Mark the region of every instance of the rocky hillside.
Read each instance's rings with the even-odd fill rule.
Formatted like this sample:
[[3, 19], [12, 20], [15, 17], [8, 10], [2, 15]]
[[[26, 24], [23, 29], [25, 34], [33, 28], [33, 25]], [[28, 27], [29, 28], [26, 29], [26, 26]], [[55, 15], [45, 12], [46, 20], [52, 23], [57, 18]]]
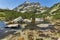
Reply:
[[55, 17], [53, 18], [60, 19], [60, 3], [58, 3], [54, 5], [49, 9], [51, 9], [49, 13]]
[[48, 11], [44, 12], [44, 14], [48, 15], [46, 16], [51, 16], [55, 19], [60, 19], [60, 3], [58, 3], [54, 4], [50, 9], [49, 7]]
[[49, 13], [53, 13], [59, 10], [60, 8], [60, 3], [58, 3], [54, 4], [49, 10]]
[[37, 12], [43, 12], [47, 10], [46, 8], [41, 6], [39, 2], [31, 2], [33, 3], [26, 1], [24, 3], [13, 9], [16, 11], [24, 13], [26, 12], [30, 12], [35, 10]]

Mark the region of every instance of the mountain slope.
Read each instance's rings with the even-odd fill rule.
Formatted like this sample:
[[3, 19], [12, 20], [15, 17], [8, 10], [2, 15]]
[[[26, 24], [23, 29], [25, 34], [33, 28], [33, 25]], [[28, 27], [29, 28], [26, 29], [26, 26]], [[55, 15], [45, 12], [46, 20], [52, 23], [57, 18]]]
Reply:
[[53, 5], [53, 6], [43, 13], [43, 16], [45, 14], [46, 15], [54, 18], [55, 19], [60, 19], [60, 3], [57, 3]]
[[52, 16], [56, 19], [60, 19], [60, 3], [58, 3], [54, 5], [50, 8], [50, 12], [48, 12], [52, 15], [54, 15]]
[[36, 12], [42, 12], [46, 11], [46, 8], [41, 6], [39, 2], [32, 2], [32, 3], [25, 1], [25, 2], [18, 6], [19, 7], [14, 8], [15, 11], [22, 12], [23, 13], [28, 12], [28, 13], [34, 10], [36, 10]]
[[60, 8], [60, 3], [58, 3], [54, 4], [49, 10], [49, 13], [53, 13], [59, 10]]

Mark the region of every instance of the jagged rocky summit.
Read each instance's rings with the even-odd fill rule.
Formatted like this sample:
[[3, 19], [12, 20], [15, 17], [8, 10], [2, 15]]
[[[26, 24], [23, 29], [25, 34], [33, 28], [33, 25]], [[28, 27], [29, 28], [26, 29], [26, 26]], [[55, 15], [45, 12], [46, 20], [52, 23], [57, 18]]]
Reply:
[[40, 3], [38, 2], [33, 2], [25, 1], [25, 2], [18, 6], [19, 7], [14, 8], [14, 11], [22, 12], [22, 13], [34, 11], [35, 10], [37, 12], [42, 12], [46, 11], [45, 7], [40, 6]]

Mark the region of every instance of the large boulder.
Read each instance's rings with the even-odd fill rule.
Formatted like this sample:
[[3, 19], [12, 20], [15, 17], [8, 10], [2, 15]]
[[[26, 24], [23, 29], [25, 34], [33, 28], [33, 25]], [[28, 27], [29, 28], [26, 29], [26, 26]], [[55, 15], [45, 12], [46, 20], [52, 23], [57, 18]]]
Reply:
[[21, 17], [19, 17], [13, 20], [14, 23], [22, 22], [23, 20], [23, 18]]

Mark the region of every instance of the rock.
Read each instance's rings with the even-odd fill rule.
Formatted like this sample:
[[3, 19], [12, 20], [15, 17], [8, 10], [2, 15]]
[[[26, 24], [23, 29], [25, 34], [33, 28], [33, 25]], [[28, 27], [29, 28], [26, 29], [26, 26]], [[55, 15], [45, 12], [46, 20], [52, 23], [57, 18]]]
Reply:
[[8, 26], [4, 28], [17, 28], [21, 25], [17, 24], [11, 24], [7, 25]]

